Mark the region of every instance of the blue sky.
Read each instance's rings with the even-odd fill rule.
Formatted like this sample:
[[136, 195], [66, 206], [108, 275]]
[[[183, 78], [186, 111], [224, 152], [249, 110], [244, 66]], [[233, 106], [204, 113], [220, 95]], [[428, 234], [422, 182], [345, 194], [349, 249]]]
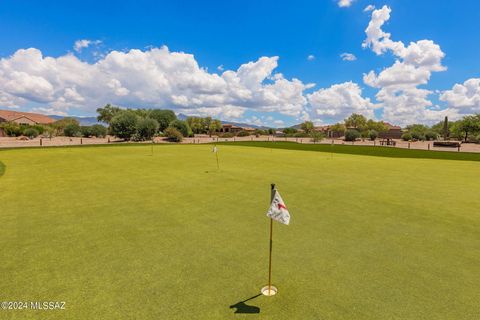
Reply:
[[[480, 28], [480, 1], [369, 1], [357, 0], [342, 8], [336, 0], [314, 1], [84, 1], [74, 3], [69, 1], [18, 1], [2, 1], [0, 9], [0, 57], [8, 66], [0, 70], [0, 106], [4, 108], [84, 115], [91, 115], [99, 105], [110, 102], [132, 107], [168, 107], [180, 112], [203, 115], [208, 114], [233, 120], [244, 120], [271, 125], [290, 125], [308, 118], [319, 123], [336, 122], [351, 110], [395, 122], [435, 122], [446, 114], [456, 117], [480, 110], [480, 93], [475, 82], [464, 84], [467, 80], [480, 78], [480, 42], [477, 33]], [[18, 50], [34, 48], [40, 52], [42, 59], [75, 56], [87, 69], [113, 52], [128, 53], [132, 48], [144, 51], [168, 46], [168, 55], [177, 52], [194, 55], [194, 60], [205, 73], [222, 75], [225, 70], [236, 71], [242, 64], [253, 63], [264, 57], [279, 57], [277, 62], [266, 61], [267, 75], [260, 85], [266, 86], [276, 82], [272, 75], [280, 73], [287, 82], [297, 78], [304, 86], [299, 94], [283, 98], [282, 87], [266, 92], [256, 84], [245, 83], [249, 93], [239, 99], [235, 88], [220, 96], [212, 86], [223, 86], [215, 79], [205, 80], [200, 72], [193, 86], [183, 85], [184, 78], [167, 82], [173, 89], [158, 95], [143, 91], [121, 78], [109, 79], [93, 75], [87, 81], [112, 83], [108, 87], [124, 88], [118, 95], [101, 97], [89, 88], [96, 84], [84, 85], [81, 80], [56, 81], [65, 75], [40, 74], [35, 66], [9, 62]], [[432, 40], [444, 54], [440, 62], [447, 70], [428, 69], [427, 82], [420, 80], [408, 88], [377, 82], [375, 87], [366, 83], [363, 76], [373, 70], [377, 75], [405, 57], [388, 48], [378, 55], [369, 47], [362, 47], [373, 11], [363, 12], [369, 4], [380, 10], [385, 4], [391, 11], [381, 30], [391, 34], [391, 39], [408, 47], [411, 41]], [[467, 99], [451, 89], [456, 83], [468, 88]], [[160, 74], [152, 74], [146, 79], [140, 79], [135, 83], [154, 82], [166, 71], [160, 70]], [[74, 51], [74, 43], [82, 39], [91, 41], [88, 47]], [[427, 99], [432, 105], [426, 105], [421, 92], [411, 93], [412, 89], [429, 89]], [[344, 61], [340, 56], [343, 52], [356, 56], [355, 61]], [[411, 95], [408, 103], [395, 100], [396, 95]], [[392, 95], [382, 101], [376, 95], [382, 90]], [[354, 86], [331, 87], [352, 82], [362, 91], [358, 94]], [[23, 60], [34, 61], [39, 57], [30, 52]], [[115, 71], [101, 68], [102, 72], [119, 73], [117, 64]], [[314, 97], [308, 96], [321, 89], [331, 90], [321, 92]], [[251, 72], [257, 72], [263, 66], [253, 66]], [[415, 68], [424, 70], [424, 65], [416, 64]], [[12, 88], [27, 84], [24, 90]], [[194, 99], [200, 93], [206, 97]], [[82, 72], [74, 68], [71, 73]], [[408, 108], [413, 108], [410, 118]], [[153, 85], [149, 90], [158, 91]]]

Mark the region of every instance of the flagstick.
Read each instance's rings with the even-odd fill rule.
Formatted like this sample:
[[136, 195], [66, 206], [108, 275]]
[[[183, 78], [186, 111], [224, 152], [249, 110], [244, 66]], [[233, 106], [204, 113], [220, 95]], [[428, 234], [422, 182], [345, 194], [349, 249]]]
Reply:
[[[273, 234], [273, 220], [274, 219], [270, 218], [270, 230], [269, 251], [269, 267], [268, 282], [268, 286], [261, 289], [262, 294], [268, 296], [272, 296], [276, 294], [277, 292], [277, 288], [273, 287], [271, 284], [271, 278], [272, 260]], [[275, 196], [275, 184], [271, 183], [271, 198], [270, 202], [272, 202]]]
[[273, 220], [274, 219], [270, 218], [270, 232], [269, 251], [269, 266], [268, 285], [268, 290], [272, 289], [271, 288], [271, 277], [272, 259], [272, 252], [273, 242], [272, 238], [273, 232]]
[[217, 169], [218, 171], [219, 169], [219, 164], [218, 153], [218, 149], [215, 153], [216, 155]]

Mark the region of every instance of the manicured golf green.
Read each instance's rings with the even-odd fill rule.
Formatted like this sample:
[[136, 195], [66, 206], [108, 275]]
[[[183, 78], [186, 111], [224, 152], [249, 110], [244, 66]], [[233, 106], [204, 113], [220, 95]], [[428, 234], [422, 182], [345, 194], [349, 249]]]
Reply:
[[[234, 318], [287, 319], [450, 319], [480, 319], [480, 162], [420, 158], [371, 156], [329, 152], [325, 149], [291, 150], [284, 143], [284, 148], [259, 148], [230, 144], [219, 146], [219, 172], [210, 145], [156, 145], [152, 154], [150, 145], [1, 150], [0, 160], [0, 301], [66, 301], [66, 310], [0, 310], [0, 319], [230, 319]], [[269, 221], [265, 215], [269, 204], [270, 182], [275, 182], [292, 215], [290, 226], [274, 224], [273, 281], [279, 291], [275, 297], [256, 296], [267, 281]], [[234, 314], [235, 310], [255, 313], [259, 314]]]

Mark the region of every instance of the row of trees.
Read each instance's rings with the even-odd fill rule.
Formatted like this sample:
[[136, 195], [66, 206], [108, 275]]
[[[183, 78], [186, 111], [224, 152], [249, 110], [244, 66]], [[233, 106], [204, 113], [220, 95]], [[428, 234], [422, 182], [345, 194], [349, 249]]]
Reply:
[[406, 132], [402, 135], [402, 139], [407, 141], [412, 140], [435, 140], [441, 137], [444, 140], [454, 139], [466, 142], [480, 142], [480, 114], [473, 115], [468, 115], [457, 121], [450, 122], [447, 117], [442, 121], [430, 127], [422, 124], [413, 124], [406, 127]]
[[10, 122], [2, 123], [1, 126], [7, 136], [17, 137], [20, 136], [25, 136], [31, 139], [40, 136], [48, 138], [52, 138], [55, 136], [82, 137], [105, 137], [107, 133], [107, 128], [102, 125], [98, 124], [90, 126], [80, 126], [78, 120], [68, 117], [63, 118], [50, 124], [43, 125], [39, 124], [34, 125], [18, 124], [14, 122]]
[[97, 120], [109, 124], [109, 133], [122, 139], [127, 140], [149, 140], [158, 135], [162, 135], [167, 137], [173, 141], [181, 141], [183, 137], [189, 137], [195, 134], [207, 134], [211, 135], [221, 130], [222, 126], [220, 121], [209, 117], [189, 117], [184, 121], [178, 119], [172, 110], [152, 109], [123, 109], [109, 104], [101, 108], [97, 109]]
[[[380, 133], [387, 131], [388, 129], [383, 122], [369, 119], [362, 115], [354, 113], [342, 123], [338, 123], [331, 125], [329, 129], [332, 133], [345, 136], [345, 140], [349, 141], [353, 141], [359, 138], [366, 138], [374, 140], [378, 137]], [[321, 140], [324, 136], [321, 132], [316, 131], [313, 123], [309, 121], [306, 121], [300, 125], [301, 132], [294, 128], [285, 128], [283, 131], [286, 136], [303, 137], [311, 137], [315, 141]]]
[[[480, 114], [466, 116], [457, 121], [449, 122], [447, 117], [442, 121], [432, 126], [420, 124], [407, 125], [401, 138], [407, 141], [416, 140], [435, 140], [441, 137], [445, 140], [454, 139], [466, 142], [476, 142], [480, 143]], [[335, 134], [344, 136], [346, 141], [354, 141], [359, 138], [375, 140], [381, 133], [388, 131], [388, 129], [382, 121], [377, 121], [369, 119], [362, 115], [353, 113], [350, 117], [345, 119], [343, 123], [337, 123], [330, 126], [329, 130]], [[300, 125], [301, 132], [294, 128], [287, 128], [283, 130], [286, 136], [310, 136], [315, 130], [313, 123], [308, 120]]]

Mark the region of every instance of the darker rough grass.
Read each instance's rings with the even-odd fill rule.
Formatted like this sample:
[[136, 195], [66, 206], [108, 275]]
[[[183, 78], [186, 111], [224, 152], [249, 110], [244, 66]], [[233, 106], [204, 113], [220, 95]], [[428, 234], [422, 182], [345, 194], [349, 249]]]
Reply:
[[[302, 144], [291, 142], [233, 142], [237, 146], [243, 146], [269, 148], [308, 151], [329, 152], [345, 154], [383, 157], [400, 158], [414, 158], [429, 159], [452, 160], [475, 161], [480, 161], [480, 153], [453, 152], [443, 151], [433, 151], [423, 150], [405, 149], [390, 147], [343, 145], [311, 144]], [[222, 142], [216, 144], [223, 145], [233, 144], [230, 142]]]
[[2, 162], [0, 160], [0, 177], [3, 176], [6, 170], [6, 165]]

